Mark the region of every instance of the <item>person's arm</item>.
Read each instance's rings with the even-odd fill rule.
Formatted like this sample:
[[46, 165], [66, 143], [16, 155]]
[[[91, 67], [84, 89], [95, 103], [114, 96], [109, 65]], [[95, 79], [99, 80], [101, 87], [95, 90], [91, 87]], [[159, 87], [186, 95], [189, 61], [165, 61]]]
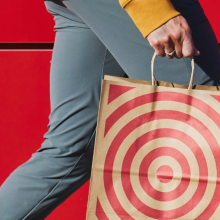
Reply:
[[176, 11], [176, 10], [170, 1], [171, 0], [119, 0], [119, 3], [123, 9], [125, 9], [128, 14], [131, 18], [145, 39], [152, 31], [153, 31], [172, 18], [180, 14], [180, 12]]
[[145, 39], [146, 37], [150, 44], [158, 55], [163, 57], [166, 56], [165, 52], [170, 53], [175, 49], [176, 51], [172, 57], [167, 55], [168, 58], [172, 58], [175, 56], [176, 58], [189, 57], [193, 55], [199, 55], [200, 53], [195, 47], [193, 42], [191, 30], [187, 22], [179, 12], [175, 9], [170, 0], [118, 0], [122, 8], [126, 10], [126, 11], [133, 21]]

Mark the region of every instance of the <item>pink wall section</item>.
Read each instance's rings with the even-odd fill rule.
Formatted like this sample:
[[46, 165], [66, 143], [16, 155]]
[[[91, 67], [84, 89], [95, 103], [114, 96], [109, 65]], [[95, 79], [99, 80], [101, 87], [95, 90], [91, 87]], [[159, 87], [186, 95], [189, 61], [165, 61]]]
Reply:
[[[46, 9], [43, 0], [36, 1], [24, 0], [20, 1], [10, 0], [5, 1], [0, 1], [0, 16], [1, 26], [0, 42], [35, 42], [54, 42], [54, 38], [55, 34], [53, 31], [53, 27], [54, 23], [52, 15], [49, 14]], [[206, 14], [212, 25], [218, 39], [219, 44], [220, 42], [220, 27], [219, 23], [220, 19], [219, 15], [220, 5], [220, 0], [214, 0], [210, 1], [206, 0], [199, 0], [203, 7]], [[7, 22], [1, 22], [5, 20]]]

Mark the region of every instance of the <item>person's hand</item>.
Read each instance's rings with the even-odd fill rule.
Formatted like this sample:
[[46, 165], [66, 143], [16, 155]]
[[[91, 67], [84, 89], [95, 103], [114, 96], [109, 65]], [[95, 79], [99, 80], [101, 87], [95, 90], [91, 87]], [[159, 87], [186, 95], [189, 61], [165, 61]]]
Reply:
[[[192, 33], [190, 28], [186, 20], [183, 16], [180, 15], [171, 19], [161, 26], [152, 32], [147, 36], [147, 39], [152, 47], [153, 47], [157, 55], [163, 57], [167, 56], [167, 57], [171, 59], [175, 57], [179, 59], [183, 57], [190, 57], [193, 55], [198, 56], [200, 53], [196, 48], [193, 41], [192, 37]], [[174, 51], [175, 50], [174, 54], [172, 56], [164, 54], [166, 53], [170, 53]]]

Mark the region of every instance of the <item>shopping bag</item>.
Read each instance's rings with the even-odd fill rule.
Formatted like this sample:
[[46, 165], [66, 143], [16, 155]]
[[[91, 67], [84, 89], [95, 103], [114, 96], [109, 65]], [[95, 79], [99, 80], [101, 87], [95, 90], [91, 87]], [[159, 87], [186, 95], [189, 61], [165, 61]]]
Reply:
[[87, 220], [115, 220], [124, 219], [128, 220], [173, 219], [195, 220], [220, 219], [220, 94], [219, 87], [211, 86], [193, 86], [194, 62], [192, 58], [192, 73], [189, 85], [181, 85], [165, 82], [157, 82], [154, 77], [153, 66], [156, 53], [152, 60], [152, 82], [142, 81], [109, 76], [105, 76], [102, 87], [96, 135], [87, 213]]

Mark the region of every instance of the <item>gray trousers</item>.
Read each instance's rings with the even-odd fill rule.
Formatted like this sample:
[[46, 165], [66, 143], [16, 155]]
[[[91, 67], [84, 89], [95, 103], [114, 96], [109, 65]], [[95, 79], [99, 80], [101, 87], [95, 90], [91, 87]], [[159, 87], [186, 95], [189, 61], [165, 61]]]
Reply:
[[[150, 46], [147, 40], [141, 34], [125, 10], [121, 8], [117, 0], [69, 0], [59, 1], [45, 1], [46, 8], [54, 17], [55, 21], [56, 35], [51, 65], [50, 80], [51, 112], [49, 119], [48, 131], [44, 136], [45, 140], [37, 152], [33, 153], [32, 157], [13, 172], [2, 185], [0, 191], [0, 220], [7, 220], [34, 219], [39, 220], [44, 219], [71, 194], [89, 180], [90, 176], [100, 92], [102, 79], [105, 74], [123, 77], [126, 73], [132, 79], [150, 80], [150, 62], [154, 51]], [[214, 33], [197, 0], [173, 0], [174, 5], [188, 21], [192, 29], [193, 37], [196, 46], [202, 54], [195, 58], [195, 77], [194, 84], [220, 85], [220, 61], [218, 45]], [[169, 81], [181, 84], [188, 84], [191, 70], [189, 58], [175, 59], [170, 60], [166, 58], [157, 57], [155, 63], [155, 75], [158, 80]]]

